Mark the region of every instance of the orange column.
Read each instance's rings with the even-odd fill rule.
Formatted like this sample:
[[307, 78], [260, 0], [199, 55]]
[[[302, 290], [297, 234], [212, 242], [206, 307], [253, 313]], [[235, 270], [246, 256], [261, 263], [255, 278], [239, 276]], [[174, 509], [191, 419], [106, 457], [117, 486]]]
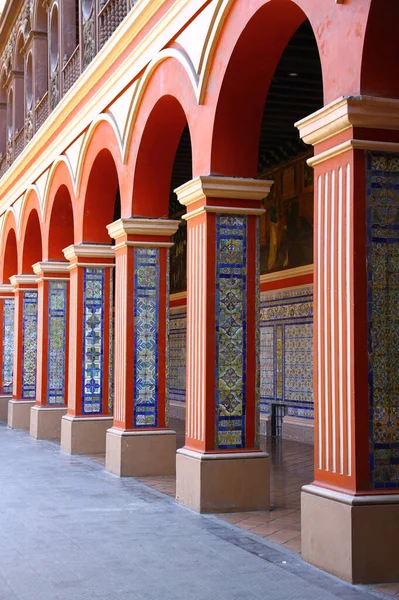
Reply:
[[38, 290], [38, 348], [36, 405], [31, 409], [30, 434], [37, 439], [56, 439], [60, 438], [62, 416], [66, 414], [67, 396], [68, 367], [67, 363], [68, 353], [69, 283], [69, 263], [63, 262], [48, 261], [34, 264], [33, 269], [37, 276]]
[[1, 284], [0, 287], [0, 420], [7, 422], [8, 414], [8, 403], [12, 396], [12, 381], [13, 365], [14, 343], [14, 295], [12, 285], [8, 284]]
[[69, 262], [70, 282], [69, 355], [68, 366], [68, 410], [61, 423], [61, 449], [66, 452], [83, 454], [104, 453], [106, 429], [112, 425], [113, 399], [113, 308], [113, 289], [114, 251], [111, 246], [82, 244], [68, 247], [63, 252]]
[[257, 510], [269, 507], [269, 468], [267, 455], [259, 451], [259, 283], [260, 276], [259, 253], [259, 216], [264, 212], [260, 201], [268, 194], [271, 182], [258, 180], [209, 176], [194, 179], [176, 190], [179, 201], [187, 207], [188, 252], [187, 259], [187, 367], [186, 436], [185, 447], [177, 452], [177, 500], [199, 511]]
[[34, 405], [36, 396], [37, 339], [38, 299], [36, 276], [32, 274], [21, 274], [10, 277], [14, 292], [15, 303], [14, 310], [14, 356], [12, 377], [13, 381], [13, 397], [8, 406], [8, 424], [11, 428], [30, 429], [30, 409]]
[[[315, 146], [315, 157], [310, 161], [315, 170], [314, 325], [315, 481], [302, 489], [302, 554], [306, 560], [353, 582], [390, 581], [398, 577], [399, 536], [391, 529], [399, 524], [399, 417], [397, 375], [399, 327], [395, 306], [398, 300], [399, 196], [399, 135], [396, 130], [399, 101], [365, 98], [345, 98], [337, 101], [298, 124], [302, 138]], [[379, 546], [384, 539], [384, 552]]]
[[106, 469], [120, 476], [169, 475], [175, 473], [175, 457], [176, 445], [175, 432], [168, 428], [167, 364], [167, 336], [169, 312], [169, 249], [172, 245], [171, 236], [178, 230], [179, 222], [163, 219], [119, 219], [108, 227], [110, 236], [115, 239], [116, 273], [115, 336], [115, 407], [113, 428], [107, 431]]

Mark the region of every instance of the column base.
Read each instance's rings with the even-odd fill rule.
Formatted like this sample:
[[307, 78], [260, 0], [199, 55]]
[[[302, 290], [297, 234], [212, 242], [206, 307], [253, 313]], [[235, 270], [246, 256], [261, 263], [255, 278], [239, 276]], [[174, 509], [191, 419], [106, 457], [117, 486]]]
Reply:
[[61, 420], [67, 411], [67, 407], [48, 407], [34, 406], [31, 408], [30, 427], [30, 434], [34, 439], [49, 440], [59, 439], [61, 435]]
[[329, 490], [312, 485], [302, 487], [302, 523], [301, 528], [302, 550], [302, 559], [330, 573], [355, 584], [389, 583], [397, 581], [399, 577], [399, 494], [385, 495], [353, 496]]
[[112, 428], [107, 430], [106, 439], [106, 470], [118, 476], [159, 476], [174, 475], [176, 471], [176, 433], [171, 430], [137, 431], [124, 431]]
[[13, 429], [19, 429], [30, 430], [30, 415], [31, 409], [35, 404], [35, 400], [9, 400], [8, 405], [8, 426]]
[[0, 396], [0, 421], [8, 422], [8, 404], [12, 397], [11, 395], [6, 395], [4, 396]]
[[176, 501], [198, 512], [214, 513], [219, 512], [233, 512], [266, 510], [270, 509], [270, 480], [269, 457], [265, 452], [239, 453], [226, 453], [202, 454], [183, 448], [177, 451], [176, 472]]
[[61, 451], [70, 454], [104, 454], [106, 445], [106, 431], [112, 426], [113, 420], [113, 416], [83, 417], [74, 417], [66, 415], [61, 418]]

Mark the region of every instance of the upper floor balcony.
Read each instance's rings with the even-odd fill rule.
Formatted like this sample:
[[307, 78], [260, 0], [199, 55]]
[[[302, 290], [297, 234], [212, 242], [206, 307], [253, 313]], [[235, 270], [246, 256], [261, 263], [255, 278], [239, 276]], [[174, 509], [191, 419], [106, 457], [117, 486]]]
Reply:
[[23, 0], [6, 0], [0, 15], [0, 177], [5, 173], [49, 116], [128, 14], [142, 0]]

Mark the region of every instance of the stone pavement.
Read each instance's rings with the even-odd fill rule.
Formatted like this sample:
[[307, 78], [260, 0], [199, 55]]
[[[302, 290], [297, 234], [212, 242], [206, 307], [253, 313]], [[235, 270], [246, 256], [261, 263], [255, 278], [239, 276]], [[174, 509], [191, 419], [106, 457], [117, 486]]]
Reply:
[[87, 458], [62, 454], [56, 444], [35, 441], [25, 432], [11, 430], [0, 423], [0, 600], [178, 600], [251, 600], [260, 599], [331, 600], [338, 598], [349, 600], [370, 600], [377, 596], [362, 588], [348, 585], [303, 563], [298, 555], [212, 516], [201, 516], [177, 505], [168, 497], [134, 479], [119, 479], [105, 472], [101, 464]]

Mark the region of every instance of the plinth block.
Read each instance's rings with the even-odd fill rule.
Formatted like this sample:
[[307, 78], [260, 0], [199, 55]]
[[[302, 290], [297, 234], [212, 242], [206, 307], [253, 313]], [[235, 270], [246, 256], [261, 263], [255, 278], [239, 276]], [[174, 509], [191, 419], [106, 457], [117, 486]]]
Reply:
[[12, 397], [11, 395], [6, 395], [4, 396], [0, 396], [0, 421], [8, 422], [8, 404]]
[[8, 405], [8, 426], [13, 429], [19, 429], [30, 430], [30, 415], [32, 406], [35, 404], [35, 400], [9, 400]]
[[113, 421], [113, 417], [74, 417], [66, 415], [61, 418], [61, 450], [69, 454], [104, 454], [106, 443], [106, 432], [112, 425]]
[[233, 512], [266, 510], [270, 509], [270, 473], [269, 456], [263, 452], [233, 453], [222, 453], [202, 454], [183, 448], [177, 451], [176, 472], [176, 501], [198, 512], [214, 513], [219, 512]]
[[106, 469], [113, 474], [120, 476], [159, 476], [174, 475], [176, 471], [176, 433], [171, 430], [133, 431], [122, 431], [112, 427], [106, 433]]
[[34, 439], [50, 440], [59, 439], [61, 435], [61, 420], [67, 411], [67, 407], [44, 407], [34, 406], [31, 408], [30, 427], [30, 434]]
[[302, 559], [330, 573], [355, 584], [364, 584], [396, 582], [399, 578], [399, 494], [387, 495], [354, 496], [329, 490], [313, 485], [303, 486], [301, 503], [302, 507]]

